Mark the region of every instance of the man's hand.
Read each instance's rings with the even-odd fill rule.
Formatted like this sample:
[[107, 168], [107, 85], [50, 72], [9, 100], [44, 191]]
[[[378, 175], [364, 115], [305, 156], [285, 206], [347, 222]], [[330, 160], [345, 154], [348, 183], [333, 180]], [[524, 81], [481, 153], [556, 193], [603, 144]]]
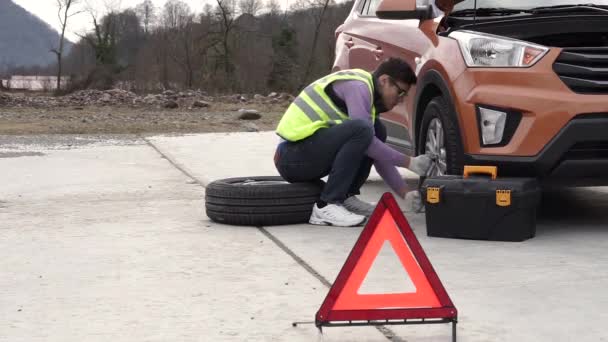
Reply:
[[405, 196], [405, 207], [404, 212], [413, 213], [420, 213], [425, 212], [425, 206], [422, 200], [420, 191], [416, 190], [408, 192]]
[[423, 154], [416, 157], [410, 159], [409, 165], [407, 168], [413, 172], [420, 176], [426, 176], [433, 164], [433, 160], [428, 156]]

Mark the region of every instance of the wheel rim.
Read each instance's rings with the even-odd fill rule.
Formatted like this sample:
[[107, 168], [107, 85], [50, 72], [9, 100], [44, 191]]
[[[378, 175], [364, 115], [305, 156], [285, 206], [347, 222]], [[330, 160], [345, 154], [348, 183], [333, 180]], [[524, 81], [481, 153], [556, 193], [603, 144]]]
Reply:
[[429, 173], [430, 176], [439, 176], [447, 174], [447, 154], [445, 146], [445, 136], [441, 121], [437, 118], [433, 118], [429, 124], [427, 130], [425, 148], [425, 153], [429, 155], [433, 159], [433, 163]]
[[276, 180], [276, 181], [267, 180], [265, 181], [252, 179], [248, 179], [243, 181], [235, 183], [236, 184], [240, 185], [253, 186], [276, 185], [281, 184], [288, 184], [288, 182], [286, 181], [280, 181]]

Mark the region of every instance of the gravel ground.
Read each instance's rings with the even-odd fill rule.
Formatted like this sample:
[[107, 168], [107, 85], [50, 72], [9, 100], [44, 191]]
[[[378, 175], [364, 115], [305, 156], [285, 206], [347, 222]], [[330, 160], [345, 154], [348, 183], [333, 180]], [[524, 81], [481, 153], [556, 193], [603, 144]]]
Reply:
[[230, 132], [265, 130], [270, 130], [274, 129], [282, 113], [278, 107], [272, 108], [260, 108], [261, 119], [255, 120], [241, 120], [239, 110], [201, 110], [128, 108], [106, 106], [108, 107], [87, 107], [82, 109], [64, 108], [41, 109], [37, 108], [0, 108], [0, 134], [16, 135], [21, 134], [107, 134], [178, 133]]
[[[75, 134], [134, 134], [236, 132], [274, 130], [282, 114], [289, 105], [291, 98], [285, 95], [282, 99], [262, 97], [256, 99], [252, 98], [246, 100], [238, 95], [213, 98], [207, 96], [173, 97], [178, 108], [166, 108], [167, 102], [173, 101], [171, 96], [153, 100], [146, 104], [147, 97], [135, 98], [125, 98], [123, 94], [112, 96], [102, 92], [95, 98], [90, 95], [90, 105], [82, 104], [82, 96], [76, 100], [29, 95], [0, 93], [6, 101], [0, 103], [0, 134], [8, 135]], [[197, 101], [205, 106], [194, 105]]]

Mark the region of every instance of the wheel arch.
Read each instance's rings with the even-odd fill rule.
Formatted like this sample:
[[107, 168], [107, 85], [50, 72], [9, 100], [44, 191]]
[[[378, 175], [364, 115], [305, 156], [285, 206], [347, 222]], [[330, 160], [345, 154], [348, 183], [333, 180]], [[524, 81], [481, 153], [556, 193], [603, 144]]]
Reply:
[[455, 121], [461, 142], [464, 144], [464, 140], [462, 134], [462, 130], [460, 127], [460, 120], [453, 101], [454, 97], [443, 76], [437, 70], [431, 69], [425, 73], [423, 77], [418, 81], [417, 88], [422, 90], [416, 93], [414, 104], [414, 137], [413, 141], [416, 155], [420, 153], [420, 147], [418, 142], [423, 116], [426, 108], [433, 98], [441, 95], [452, 109], [452, 114], [456, 115]]

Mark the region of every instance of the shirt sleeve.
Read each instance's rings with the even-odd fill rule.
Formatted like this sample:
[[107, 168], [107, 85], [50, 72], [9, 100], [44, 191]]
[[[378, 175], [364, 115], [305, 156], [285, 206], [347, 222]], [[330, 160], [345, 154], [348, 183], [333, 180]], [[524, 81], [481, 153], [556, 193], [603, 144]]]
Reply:
[[408, 192], [408, 188], [406, 183], [394, 165], [384, 161], [375, 161], [374, 166], [377, 172], [391, 189], [398, 195], [402, 198]]
[[[371, 111], [371, 96], [367, 85], [363, 82], [355, 80], [349, 80], [345, 81], [340, 81], [335, 83], [333, 88], [337, 96], [343, 99], [347, 107], [348, 115], [353, 119], [360, 119], [372, 123]], [[401, 167], [405, 167], [406, 156], [398, 151], [392, 148], [374, 136], [374, 138], [365, 154], [376, 161], [380, 161]]]

